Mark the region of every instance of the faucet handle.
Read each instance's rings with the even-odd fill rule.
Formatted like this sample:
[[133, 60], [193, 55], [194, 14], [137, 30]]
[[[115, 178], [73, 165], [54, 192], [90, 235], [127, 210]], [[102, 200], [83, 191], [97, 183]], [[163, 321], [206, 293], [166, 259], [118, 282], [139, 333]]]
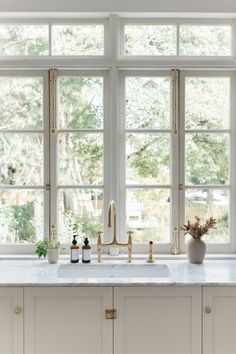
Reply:
[[101, 243], [101, 234], [104, 232], [102, 231], [98, 231], [97, 234], [98, 237], [97, 242], [98, 244]]

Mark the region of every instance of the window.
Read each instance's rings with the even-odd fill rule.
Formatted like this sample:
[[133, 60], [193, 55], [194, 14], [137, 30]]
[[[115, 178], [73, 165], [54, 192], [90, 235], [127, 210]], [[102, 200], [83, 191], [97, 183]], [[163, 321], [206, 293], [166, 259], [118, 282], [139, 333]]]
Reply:
[[[219, 227], [206, 237], [208, 252], [236, 252], [235, 229], [236, 172], [235, 157], [236, 146], [235, 99], [236, 74], [234, 69], [236, 60], [233, 43], [235, 39], [234, 20], [181, 19], [123, 19], [116, 15], [112, 15], [108, 18], [33, 20], [3, 20], [0, 25], [0, 253], [33, 253], [32, 243], [49, 235], [52, 225], [56, 225], [58, 238], [64, 243], [70, 243], [73, 233], [78, 233], [81, 239], [86, 235], [95, 243], [98, 231], [103, 231], [105, 240], [110, 241], [110, 232], [107, 227], [107, 212], [109, 201], [115, 199], [117, 208], [117, 232], [120, 242], [126, 242], [126, 231], [133, 231], [133, 252], [146, 253], [148, 240], [155, 241], [157, 252], [170, 253], [174, 229], [196, 215], [202, 217], [215, 216]], [[181, 232], [180, 238], [181, 253], [185, 251], [185, 239]]]

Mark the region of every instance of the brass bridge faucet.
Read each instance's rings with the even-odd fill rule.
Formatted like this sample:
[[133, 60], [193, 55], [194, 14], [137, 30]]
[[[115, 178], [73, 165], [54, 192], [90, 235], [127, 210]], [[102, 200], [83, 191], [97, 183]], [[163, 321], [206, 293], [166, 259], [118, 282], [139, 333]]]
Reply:
[[131, 263], [132, 257], [132, 240], [131, 236], [132, 232], [130, 230], [128, 233], [128, 242], [126, 243], [121, 243], [117, 241], [116, 228], [116, 208], [115, 201], [113, 200], [109, 202], [108, 217], [108, 227], [113, 229], [112, 230], [112, 242], [110, 243], [102, 243], [101, 239], [101, 235], [102, 233], [100, 230], [98, 233], [97, 247], [98, 257], [98, 262], [100, 263], [101, 261], [102, 247], [106, 247], [110, 248], [111, 247], [127, 247], [128, 249], [128, 262]]

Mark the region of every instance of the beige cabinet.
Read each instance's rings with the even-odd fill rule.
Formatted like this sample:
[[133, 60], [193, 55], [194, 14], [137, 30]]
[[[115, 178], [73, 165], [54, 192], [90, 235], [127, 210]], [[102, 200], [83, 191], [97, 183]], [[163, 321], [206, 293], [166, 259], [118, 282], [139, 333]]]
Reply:
[[23, 288], [4, 287], [6, 288], [0, 288], [0, 353], [5, 354], [23, 354]]
[[236, 287], [205, 287], [203, 290], [203, 354], [236, 354]]
[[25, 289], [25, 354], [78, 354], [82, 353], [91, 354], [112, 354], [113, 348], [113, 333], [112, 328], [113, 320], [105, 320], [105, 309], [112, 309], [112, 288], [100, 287], [52, 287], [47, 287], [41, 288], [34, 287]]
[[201, 287], [123, 287], [114, 289], [114, 305], [117, 310], [117, 318], [114, 322], [114, 354], [142, 354], [146, 353], [161, 354], [201, 354]]

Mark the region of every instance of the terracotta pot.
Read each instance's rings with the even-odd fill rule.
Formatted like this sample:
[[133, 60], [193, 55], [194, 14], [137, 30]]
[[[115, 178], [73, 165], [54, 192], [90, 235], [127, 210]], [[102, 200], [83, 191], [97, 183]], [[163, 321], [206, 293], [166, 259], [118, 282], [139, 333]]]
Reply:
[[59, 249], [57, 248], [48, 248], [47, 253], [48, 262], [51, 264], [57, 263], [58, 262], [59, 254]]
[[206, 246], [205, 242], [200, 239], [195, 239], [191, 237], [187, 242], [186, 246], [187, 250], [187, 255], [190, 263], [199, 264], [201, 264], [203, 261], [205, 257], [206, 250]]

